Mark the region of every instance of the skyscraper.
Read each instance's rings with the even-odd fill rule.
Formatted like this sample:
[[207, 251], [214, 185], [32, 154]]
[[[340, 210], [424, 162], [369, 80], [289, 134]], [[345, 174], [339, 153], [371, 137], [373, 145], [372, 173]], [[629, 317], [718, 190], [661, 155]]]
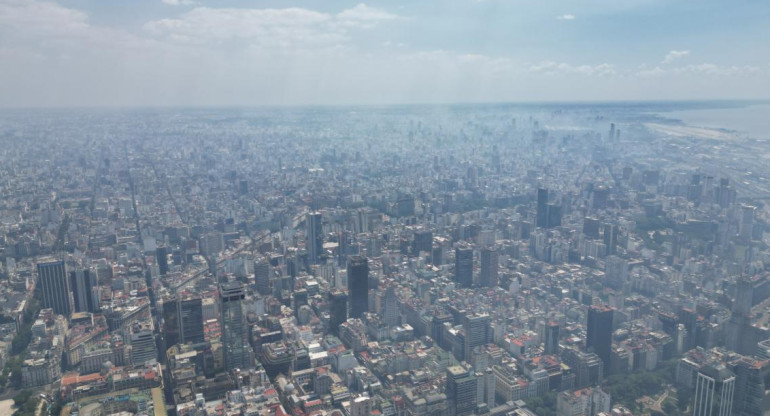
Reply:
[[166, 247], [158, 247], [156, 250], [156, 254], [157, 262], [159, 270], [159, 274], [162, 276], [167, 274], [169, 269], [168, 262], [168, 251]]
[[457, 247], [455, 253], [455, 281], [462, 287], [471, 287], [473, 283], [473, 249], [468, 243], [460, 243]]
[[383, 315], [386, 325], [391, 326], [395, 326], [399, 324], [398, 297], [395, 290], [395, 286], [388, 286], [385, 292], [384, 297], [384, 311]]
[[484, 248], [481, 252], [481, 262], [480, 285], [486, 287], [493, 287], [497, 286], [498, 280], [499, 256], [499, 252], [494, 248]]
[[348, 296], [344, 291], [337, 289], [332, 289], [329, 293], [329, 303], [330, 301], [329, 310], [330, 317], [329, 324], [329, 331], [333, 334], [338, 335], [339, 325], [347, 321], [348, 303]]
[[554, 322], [550, 322], [546, 324], [545, 331], [545, 348], [544, 353], [547, 355], [558, 355], [559, 351], [560, 328], [558, 323]]
[[347, 269], [348, 291], [350, 298], [350, 318], [360, 318], [364, 312], [368, 311], [369, 270], [367, 257], [362, 256], [352, 256], [348, 261]]
[[52, 308], [56, 314], [60, 314], [68, 317], [73, 312], [73, 302], [71, 296], [70, 280], [67, 274], [65, 261], [51, 261], [38, 263], [37, 267], [40, 285], [43, 298], [43, 306], [47, 308]]
[[180, 342], [184, 344], [189, 342], [196, 343], [204, 342], [204, 334], [202, 308], [202, 298], [198, 295], [188, 295], [179, 297], [177, 304], [179, 311], [178, 315], [180, 323]]
[[96, 285], [96, 273], [88, 269], [77, 268], [76, 270], [70, 271], [70, 285], [73, 295], [74, 307], [74, 311], [79, 312], [87, 311], [90, 312], [97, 312], [99, 304], [94, 299], [93, 289]]
[[611, 224], [605, 224], [603, 231], [603, 237], [604, 243], [606, 247], [606, 255], [612, 255], [617, 254], [618, 233], [618, 229], [617, 225]]
[[154, 335], [154, 331], [151, 321], [147, 321], [142, 323], [136, 322], [129, 328], [130, 334], [129, 338], [131, 348], [130, 357], [132, 365], [139, 366], [149, 361], [157, 360], [158, 356]]
[[609, 372], [610, 362], [612, 335], [613, 310], [606, 306], [598, 305], [594, 305], [589, 308], [588, 314], [587, 331], [586, 347], [593, 350], [604, 363], [605, 372]]
[[162, 310], [163, 322], [162, 333], [164, 344], [164, 349], [167, 349], [180, 342], [180, 321], [178, 305], [176, 296], [173, 295], [162, 298]]
[[548, 219], [547, 207], [548, 201], [548, 190], [543, 188], [539, 188], [537, 192], [537, 200], [536, 223], [536, 227], [546, 228]]
[[490, 318], [488, 314], [481, 314], [466, 316], [463, 323], [463, 328], [465, 333], [464, 342], [464, 360], [470, 360], [471, 357], [471, 353], [475, 347], [485, 345], [491, 341]]
[[243, 287], [239, 281], [223, 283], [220, 287], [220, 299], [221, 311], [220, 316], [225, 366], [227, 371], [235, 369], [247, 369], [251, 367], [251, 360], [252, 358], [251, 349], [247, 341], [247, 328], [246, 328], [243, 310], [243, 302], [245, 295]]
[[322, 214], [319, 212], [312, 212], [307, 214], [306, 221], [307, 230], [306, 231], [308, 256], [310, 263], [317, 264], [323, 251], [323, 241]]
[[413, 244], [412, 249], [412, 255], [417, 256], [422, 252], [426, 252], [431, 253], [433, 245], [433, 236], [431, 230], [421, 230], [416, 232], [415, 231]]
[[693, 400], [693, 416], [731, 416], [733, 408], [733, 398], [735, 387], [735, 377], [725, 366], [720, 364], [718, 367], [711, 365], [704, 366], [698, 373], [696, 381], [695, 392]]
[[446, 387], [445, 387], [448, 404], [450, 408], [450, 414], [458, 415], [464, 415], [471, 414], [475, 411], [477, 404], [477, 378], [461, 366], [452, 366], [447, 368]]
[[255, 262], [254, 269], [255, 276], [256, 288], [259, 293], [263, 295], [269, 295], [271, 291], [270, 288], [271, 266], [269, 262], [265, 259], [262, 259]]

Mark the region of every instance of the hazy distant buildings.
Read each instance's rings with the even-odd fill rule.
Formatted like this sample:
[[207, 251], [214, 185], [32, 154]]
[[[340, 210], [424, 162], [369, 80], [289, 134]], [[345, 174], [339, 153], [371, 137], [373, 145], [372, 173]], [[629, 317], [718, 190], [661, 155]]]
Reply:
[[536, 227], [541, 228], [551, 228], [560, 226], [562, 218], [562, 206], [558, 204], [549, 202], [549, 190], [540, 187], [537, 192], [536, 221]]

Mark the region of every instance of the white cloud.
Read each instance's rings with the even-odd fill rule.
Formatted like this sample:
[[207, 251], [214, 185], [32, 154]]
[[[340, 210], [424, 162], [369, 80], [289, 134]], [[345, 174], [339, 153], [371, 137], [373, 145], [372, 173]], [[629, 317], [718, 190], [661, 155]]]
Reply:
[[577, 74], [591, 76], [599, 76], [599, 77], [615, 75], [616, 71], [614, 65], [606, 63], [595, 65], [573, 65], [566, 63], [560, 63], [552, 61], [544, 61], [539, 63], [529, 65], [528, 70], [533, 73], [537, 73], [549, 75], [566, 74]]
[[361, 3], [351, 8], [341, 12], [336, 15], [336, 19], [346, 25], [364, 27], [372, 27], [383, 21], [399, 19], [399, 16], [380, 9], [367, 6], [366, 4]]
[[665, 57], [663, 61], [664, 64], [668, 64], [673, 62], [681, 58], [688, 56], [691, 52], [688, 50], [671, 50]]
[[162, 0], [163, 3], [169, 5], [177, 6], [182, 5], [190, 5], [196, 3], [192, 0]]
[[557, 20], [573, 20], [577, 17], [575, 15], [571, 14], [564, 14], [556, 17]]
[[337, 47], [350, 40], [349, 29], [369, 29], [384, 21], [397, 19], [399, 16], [361, 3], [354, 7], [336, 14], [324, 13], [302, 8], [266, 9], [249, 9], [197, 7], [177, 18], [151, 21], [143, 26], [150, 34], [171, 40], [192, 43], [202, 43], [234, 41], [242, 41], [253, 47], [274, 48], [295, 48], [327, 46]]

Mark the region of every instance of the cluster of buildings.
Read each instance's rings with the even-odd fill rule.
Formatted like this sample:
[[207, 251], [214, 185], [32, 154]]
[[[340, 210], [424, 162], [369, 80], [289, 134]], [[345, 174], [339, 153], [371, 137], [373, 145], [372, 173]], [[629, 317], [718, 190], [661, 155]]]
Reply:
[[[756, 177], [738, 177], [733, 167], [712, 162], [735, 156], [742, 149], [652, 133], [631, 112], [604, 114], [605, 109], [532, 110], [496, 108], [451, 114], [388, 110], [340, 115], [324, 111], [293, 114], [270, 124], [248, 114], [231, 117], [216, 112], [205, 117], [105, 114], [91, 121], [89, 133], [65, 117], [52, 115], [56, 130], [14, 119], [20, 130], [50, 144], [30, 155], [19, 141], [8, 144], [11, 163], [2, 164], [0, 219], [2, 257], [0, 355], [4, 363], [22, 357], [20, 388], [46, 390], [66, 403], [69, 414], [270, 415], [535, 415], [532, 400], [555, 394], [552, 412], [561, 416], [630, 415], [634, 412], [612, 400], [606, 380], [613, 375], [656, 370], [677, 359], [676, 389], [692, 389], [693, 402], [683, 407], [695, 415], [761, 415], [770, 410], [765, 383], [770, 340], [770, 258], [765, 239], [767, 212], [751, 202], [765, 186]], [[30, 331], [22, 352], [13, 350], [11, 339]], [[610, 126], [605, 117], [622, 120], [624, 135]]]

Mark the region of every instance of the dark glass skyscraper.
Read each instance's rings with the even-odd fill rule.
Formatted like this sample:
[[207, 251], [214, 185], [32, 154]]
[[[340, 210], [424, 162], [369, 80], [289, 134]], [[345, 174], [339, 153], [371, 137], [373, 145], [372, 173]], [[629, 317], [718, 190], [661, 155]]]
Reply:
[[322, 214], [319, 212], [312, 212], [307, 215], [306, 222], [307, 249], [310, 263], [317, 263], [319, 260], [323, 251], [323, 239], [322, 218]]
[[166, 247], [157, 247], [156, 252], [157, 263], [159, 268], [159, 272], [161, 276], [166, 275], [168, 271], [169, 267], [168, 262], [168, 251]]
[[360, 318], [364, 312], [368, 311], [369, 270], [367, 257], [362, 256], [352, 256], [348, 261], [347, 269], [348, 291], [350, 298], [350, 318]]
[[73, 304], [71, 294], [70, 280], [67, 275], [66, 266], [64, 261], [47, 261], [49, 262], [38, 263], [37, 267], [43, 300], [43, 306], [47, 308], [52, 308], [56, 314], [60, 314], [69, 317], [73, 310]]
[[548, 202], [548, 190], [543, 188], [539, 188], [537, 192], [537, 202], [536, 223], [536, 227], [546, 228], [548, 220], [547, 206]]
[[246, 328], [242, 304], [245, 297], [244, 289], [241, 283], [237, 282], [227, 282], [220, 285], [220, 301], [221, 311], [220, 315], [222, 336], [222, 341], [224, 352], [225, 369], [229, 371], [236, 368], [243, 369], [249, 369], [251, 362], [251, 354], [250, 347], [247, 341], [247, 328]]
[[612, 336], [613, 310], [606, 306], [598, 305], [594, 305], [589, 308], [588, 314], [587, 331], [586, 347], [593, 350], [604, 363], [605, 373], [607, 373], [610, 365], [610, 359]]
[[329, 326], [329, 331], [333, 334], [338, 335], [339, 325], [347, 321], [348, 303], [348, 295], [343, 291], [338, 289], [334, 289], [329, 292], [329, 311], [330, 315]]
[[498, 285], [499, 253], [495, 248], [484, 248], [481, 252], [481, 262], [480, 285], [486, 287], [494, 287]]
[[558, 355], [559, 351], [560, 328], [558, 323], [554, 322], [550, 322], [546, 324], [545, 331], [545, 348], [544, 353], [547, 355]]
[[473, 250], [471, 246], [466, 243], [458, 245], [455, 252], [455, 281], [462, 287], [471, 287], [473, 283]]
[[93, 288], [96, 286], [96, 274], [91, 270], [79, 268], [70, 272], [70, 285], [73, 295], [74, 307], [74, 311], [79, 312], [87, 311], [88, 312], [96, 312], [98, 308], [98, 302], [94, 302]]
[[190, 297], [183, 297], [178, 300], [178, 304], [180, 321], [180, 342], [184, 344], [190, 342], [195, 343], [204, 342], [203, 316], [202, 311], [202, 301], [200, 296], [194, 295]]

